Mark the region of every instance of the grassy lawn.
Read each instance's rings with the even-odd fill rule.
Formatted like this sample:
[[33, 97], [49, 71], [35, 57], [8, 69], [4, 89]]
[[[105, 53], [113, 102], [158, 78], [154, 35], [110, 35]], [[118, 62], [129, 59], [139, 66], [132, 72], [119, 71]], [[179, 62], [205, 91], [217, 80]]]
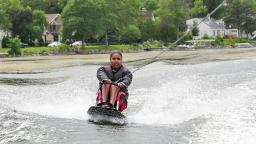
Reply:
[[[35, 55], [42, 54], [46, 53], [45, 54], [56, 51], [61, 50], [57, 47], [52, 48], [48, 47], [29, 47], [25, 48], [21, 48], [22, 55]], [[85, 46], [84, 50], [85, 49], [98, 50], [104, 49], [117, 50], [123, 50], [137, 48], [139, 47], [132, 45], [110, 45], [110, 46], [106, 48], [105, 45], [92, 45], [88, 46]], [[0, 53], [7, 53], [10, 48], [0, 48]]]
[[251, 40], [248, 42], [254, 46], [256, 46], [256, 40]]
[[10, 48], [0, 48], [0, 53], [7, 53], [9, 49]]
[[39, 54], [46, 53], [57, 50], [57, 48], [43, 47], [30, 47], [26, 48], [22, 48], [21, 51], [23, 55], [28, 55]]
[[[23, 54], [27, 55], [32, 54], [36, 54], [44, 52], [48, 52], [53, 51], [58, 49], [56, 48], [42, 47], [28, 47], [26, 48], [21, 48], [22, 55]], [[6, 53], [11, 49], [9, 48], [0, 48], [0, 52], [5, 53]]]
[[130, 45], [110, 45], [110, 46], [106, 48], [106, 46], [104, 45], [88, 45], [90, 46], [85, 46], [85, 49], [107, 49], [116, 50], [127, 49], [134, 48], [138, 48], [138, 46]]

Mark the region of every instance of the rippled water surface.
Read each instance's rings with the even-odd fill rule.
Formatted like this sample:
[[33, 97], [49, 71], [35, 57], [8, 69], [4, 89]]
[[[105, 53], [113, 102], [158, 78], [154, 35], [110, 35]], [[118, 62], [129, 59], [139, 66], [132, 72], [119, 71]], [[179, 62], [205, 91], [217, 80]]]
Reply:
[[128, 117], [128, 122], [126, 126], [96, 125], [88, 122], [87, 109], [95, 103], [96, 92], [98, 87], [98, 83], [95, 75], [98, 65], [93, 65], [65, 68], [52, 71], [28, 74], [0, 74], [0, 144], [11, 143], [25, 144], [30, 143], [38, 143], [42, 144], [49, 143], [66, 143], [85, 144], [110, 143], [117, 144], [124, 143], [131, 144], [144, 143], [153, 144], [157, 143], [178, 144], [256, 144], [256, 61], [252, 60], [241, 60], [239, 61], [215, 62], [193, 65], [171, 65], [161, 62], [157, 62], [149, 65], [134, 74], [134, 79], [132, 84], [129, 89], [130, 94], [128, 108], [124, 113]]

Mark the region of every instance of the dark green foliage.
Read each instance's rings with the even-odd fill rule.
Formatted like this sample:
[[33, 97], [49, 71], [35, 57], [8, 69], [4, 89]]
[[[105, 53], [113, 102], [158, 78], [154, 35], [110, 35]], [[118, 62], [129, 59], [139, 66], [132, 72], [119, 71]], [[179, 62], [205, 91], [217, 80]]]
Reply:
[[101, 9], [101, 4], [96, 2], [95, 0], [90, 1], [80, 0], [71, 0], [64, 9], [63, 13], [62, 14], [63, 27], [62, 31], [63, 35], [63, 40], [66, 41], [73, 41], [80, 40], [84, 42], [94, 35], [101, 32], [103, 33], [102, 28], [101, 21], [99, 21], [99, 17], [103, 16], [100, 14]]
[[30, 8], [25, 8], [27, 9], [11, 9], [10, 12], [10, 17], [12, 25], [11, 31], [12, 29], [12, 35], [15, 36], [20, 36], [22, 42], [24, 42], [28, 43], [30, 39], [30, 34], [32, 30], [31, 26], [32, 22], [32, 12]]
[[217, 37], [216, 36], [215, 41], [214, 40], [211, 44], [214, 46], [224, 46], [224, 39], [221, 37]]
[[[224, 0], [203, 0], [205, 5], [206, 5], [207, 9], [209, 13], [211, 12], [219, 6]], [[219, 19], [223, 18], [225, 10], [226, 9], [225, 6], [223, 6], [215, 12], [211, 17], [216, 18], [214, 19]]]
[[134, 25], [130, 25], [127, 27], [128, 28], [124, 30], [121, 35], [121, 38], [124, 42], [129, 44], [138, 42], [141, 37], [141, 33], [138, 27]]
[[8, 3], [6, 1], [2, 0], [0, 0], [0, 29], [3, 30], [7, 31], [11, 26], [10, 19], [9, 21], [8, 7]]
[[8, 44], [10, 37], [6, 36], [4, 38], [3, 36], [2, 42], [2, 46], [3, 48], [7, 48], [9, 44]]
[[193, 24], [193, 28], [191, 32], [192, 32], [192, 36], [198, 36], [199, 34], [199, 30], [197, 26], [198, 25], [195, 21]]
[[228, 46], [235, 47], [235, 43], [236, 43], [234, 39], [224, 39], [224, 42], [223, 42], [225, 46]]
[[134, 22], [138, 15], [137, 13], [140, 12], [139, 5], [137, 4], [137, 0], [131, 0], [127, 1], [119, 0], [120, 1], [112, 0], [106, 0], [108, 1], [100, 0], [92, 0], [88, 1], [82, 0], [70, 0], [67, 5], [64, 9], [62, 14], [63, 26], [63, 35], [64, 41], [71, 41], [78, 40], [85, 41], [92, 38], [92, 37], [99, 38], [103, 36], [107, 47], [109, 38], [109, 34], [116, 30], [123, 31], [126, 27]]
[[48, 14], [53, 13], [61, 13], [63, 9], [67, 3], [68, 0], [21, 0], [21, 4], [22, 3], [24, 7], [28, 6], [32, 8], [33, 10], [38, 9], [36, 10], [41, 10]]
[[[193, 38], [192, 33], [187, 33], [182, 39], [181, 38], [179, 42], [178, 40], [177, 46], [178, 44], [182, 44], [186, 43], [186, 41], [194, 39]], [[180, 33], [180, 36], [184, 35], [186, 32], [182, 32], [184, 33]]]
[[33, 16], [32, 27], [31, 38], [34, 43], [36, 39], [39, 43], [42, 43], [42, 37], [44, 30], [44, 29], [47, 25], [46, 14], [45, 15], [44, 11], [38, 10], [34, 10], [32, 14]]
[[21, 42], [19, 38], [17, 37], [9, 39], [9, 46], [8, 47], [12, 48], [7, 52], [11, 55], [12, 55], [16, 56], [21, 55]]
[[58, 46], [58, 52], [61, 54], [66, 54], [72, 51], [72, 49], [70, 48], [71, 47], [65, 44], [60, 44], [62, 45]]
[[231, 28], [236, 28], [240, 31], [239, 32], [240, 35], [241, 31], [245, 31], [247, 34], [251, 34], [255, 29], [256, 31], [256, 19], [255, 15], [256, 7], [256, 1], [252, 0], [242, 0], [244, 1], [238, 0], [232, 0], [229, 4], [227, 8], [226, 16], [225, 16], [224, 20], [226, 24], [227, 25], [233, 27]]
[[193, 7], [190, 11], [190, 15], [193, 17], [205, 17], [207, 14], [208, 10], [206, 6], [203, 1], [204, 0], [195, 0], [194, 3]]
[[158, 8], [158, 4], [159, 0], [145, 0], [143, 4], [144, 5], [142, 6], [148, 10], [156, 10]]
[[210, 39], [210, 37], [205, 33], [203, 37], [201, 38], [204, 39]]
[[182, 5], [181, 1], [177, 0], [171, 0], [173, 1], [167, 0], [161, 0], [159, 6], [160, 8], [157, 14], [158, 15], [157, 24], [158, 36], [157, 36], [159, 40], [163, 40], [166, 44], [168, 42], [177, 40], [182, 32], [186, 31], [186, 22], [187, 16], [185, 8]]

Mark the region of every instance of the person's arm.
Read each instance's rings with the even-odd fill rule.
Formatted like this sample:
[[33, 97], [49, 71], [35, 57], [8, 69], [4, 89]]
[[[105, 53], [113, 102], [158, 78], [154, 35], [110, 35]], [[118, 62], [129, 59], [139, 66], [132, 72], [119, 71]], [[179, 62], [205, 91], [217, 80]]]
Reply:
[[121, 82], [119, 83], [121, 84], [126, 88], [131, 84], [133, 76], [131, 72], [127, 69], [125, 72], [125, 76], [123, 77]]
[[111, 81], [106, 74], [104, 67], [103, 66], [101, 67], [97, 70], [97, 75], [96, 75], [99, 81], [103, 83], [106, 82], [111, 82]]

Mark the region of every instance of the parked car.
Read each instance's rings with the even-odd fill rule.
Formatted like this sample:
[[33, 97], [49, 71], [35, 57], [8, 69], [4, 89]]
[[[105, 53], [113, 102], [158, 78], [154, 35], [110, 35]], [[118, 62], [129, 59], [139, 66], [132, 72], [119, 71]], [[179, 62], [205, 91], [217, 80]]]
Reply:
[[49, 44], [48, 43], [48, 47], [56, 47], [61, 45], [61, 43], [57, 41], [53, 42]]
[[251, 40], [256, 40], [256, 35], [255, 35], [251, 37]]
[[[76, 41], [70, 45], [73, 47], [82, 47], [82, 41]], [[85, 43], [84, 42], [84, 44], [85, 44]]]
[[254, 46], [248, 43], [237, 43], [236, 42], [235, 47], [240, 48], [253, 48]]
[[22, 49], [23, 48], [28, 47], [28, 44], [26, 43], [22, 43], [21, 41], [20, 45]]
[[193, 45], [183, 44], [181, 44], [176, 47], [181, 48], [189, 48], [187, 49], [192, 48], [192, 49], [196, 47]]

